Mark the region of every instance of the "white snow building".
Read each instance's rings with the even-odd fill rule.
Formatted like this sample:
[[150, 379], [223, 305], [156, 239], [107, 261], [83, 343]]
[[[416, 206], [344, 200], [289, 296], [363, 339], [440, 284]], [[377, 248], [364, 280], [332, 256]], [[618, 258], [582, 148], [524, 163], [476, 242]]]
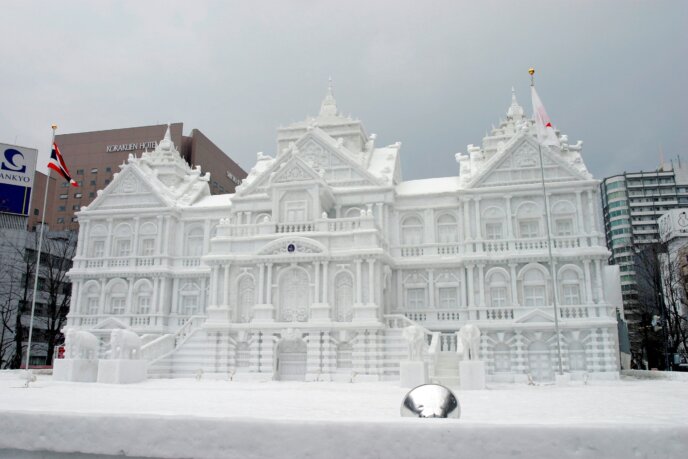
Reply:
[[542, 147], [551, 225], [554, 270], [550, 269], [539, 152], [533, 124], [514, 97], [504, 119], [478, 146], [468, 145], [468, 154], [456, 154], [460, 175], [402, 182], [400, 167], [400, 143], [379, 147], [374, 134], [368, 135], [360, 121], [340, 115], [330, 88], [318, 116], [278, 129], [276, 157], [258, 153], [256, 164], [233, 195], [210, 195], [207, 175], [186, 165], [167, 134], [154, 151], [130, 157], [115, 178], [79, 216], [79, 249], [70, 274], [74, 288], [68, 326], [89, 330], [105, 339], [113, 328], [128, 328], [142, 336], [151, 377], [181, 377], [202, 373], [224, 378], [299, 380], [382, 380], [399, 378], [399, 362], [407, 357], [408, 348], [400, 329], [418, 323], [426, 332], [432, 378], [451, 385], [459, 380], [455, 333], [466, 322], [481, 328], [481, 356], [487, 363], [488, 381], [553, 380], [558, 366], [553, 304], [557, 298], [563, 369], [576, 377], [615, 377], [618, 367], [616, 308], [621, 308], [618, 273], [610, 271], [599, 209], [599, 181], [592, 178], [581, 159], [581, 142], [571, 146], [562, 134], [560, 148]]

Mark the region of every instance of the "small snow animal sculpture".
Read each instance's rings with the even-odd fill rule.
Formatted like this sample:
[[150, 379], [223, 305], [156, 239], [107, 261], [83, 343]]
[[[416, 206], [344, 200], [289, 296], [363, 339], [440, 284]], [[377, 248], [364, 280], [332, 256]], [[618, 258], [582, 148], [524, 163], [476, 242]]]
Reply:
[[141, 348], [141, 341], [139, 336], [134, 332], [128, 330], [118, 329], [112, 331], [110, 340], [111, 346], [111, 358], [116, 359], [135, 360], [139, 359]]
[[459, 344], [457, 352], [463, 352], [463, 360], [478, 360], [479, 356], [480, 335], [481, 333], [478, 327], [472, 324], [466, 324], [459, 330], [458, 337]]
[[425, 334], [423, 328], [413, 325], [404, 328], [402, 331], [403, 337], [407, 340], [409, 348], [409, 360], [414, 361], [421, 361], [423, 358], [423, 353], [425, 345]]
[[98, 339], [92, 334], [86, 331], [73, 329], [67, 330], [65, 338], [66, 358], [69, 359], [95, 359], [97, 355], [98, 343]]

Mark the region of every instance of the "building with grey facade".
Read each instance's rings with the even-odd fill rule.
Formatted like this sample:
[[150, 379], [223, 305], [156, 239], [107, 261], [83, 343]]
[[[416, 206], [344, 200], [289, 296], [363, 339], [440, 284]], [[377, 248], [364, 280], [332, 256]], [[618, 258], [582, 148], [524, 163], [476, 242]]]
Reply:
[[610, 264], [618, 265], [620, 269], [624, 313], [628, 323], [632, 349], [637, 354], [641, 353], [643, 304], [639, 296], [639, 287], [637, 267], [638, 259], [635, 255], [644, 248], [659, 242], [658, 218], [670, 209], [688, 207], [688, 166], [678, 159], [663, 165], [655, 171], [625, 172], [621, 174], [605, 178], [600, 185], [606, 238], [608, 247], [611, 251]]

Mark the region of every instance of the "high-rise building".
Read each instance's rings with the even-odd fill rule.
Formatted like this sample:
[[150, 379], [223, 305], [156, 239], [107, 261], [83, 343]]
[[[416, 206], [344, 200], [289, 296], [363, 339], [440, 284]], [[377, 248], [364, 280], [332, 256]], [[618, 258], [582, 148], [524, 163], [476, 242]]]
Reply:
[[[130, 155], [139, 156], [146, 150], [154, 150], [166, 131], [167, 124], [57, 135], [55, 139], [73, 178], [80, 184], [78, 188], [72, 187], [64, 180], [49, 180], [49, 191], [45, 221], [52, 230], [75, 230], [79, 227], [74, 213], [91, 203], [97, 195], [98, 191], [106, 187]], [[242, 168], [200, 131], [194, 128], [188, 136], [183, 136], [183, 123], [174, 123], [169, 125], [171, 138], [178, 147], [183, 160], [193, 167], [200, 166], [204, 172], [210, 172], [210, 194], [220, 194], [231, 193], [246, 175]], [[40, 207], [42, 206], [45, 176], [37, 174], [30, 218], [28, 227], [33, 227], [41, 221]], [[55, 178], [57, 174], [51, 173], [50, 177]]]
[[688, 167], [678, 159], [667, 165], [662, 165], [657, 171], [624, 173], [606, 178], [600, 184], [607, 244], [612, 253], [609, 263], [618, 265], [620, 269], [624, 311], [629, 327], [632, 349], [636, 353], [641, 353], [642, 337], [641, 322], [643, 310], [639, 293], [636, 253], [645, 246], [659, 242], [657, 219], [667, 211], [675, 208], [688, 207]]

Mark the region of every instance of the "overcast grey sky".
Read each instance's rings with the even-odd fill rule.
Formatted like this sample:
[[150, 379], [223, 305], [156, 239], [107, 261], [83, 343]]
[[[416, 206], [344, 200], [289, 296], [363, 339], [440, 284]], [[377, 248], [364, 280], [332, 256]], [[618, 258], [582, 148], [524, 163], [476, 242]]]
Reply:
[[257, 150], [274, 155], [276, 127], [316, 114], [331, 74], [340, 110], [362, 120], [368, 132], [378, 134], [378, 146], [402, 140], [402, 168], [405, 180], [457, 174], [454, 154], [480, 142], [486, 131], [506, 113], [513, 84], [520, 102], [530, 114], [527, 67], [535, 65], [539, 93], [555, 125], [573, 141], [583, 139], [585, 164], [598, 179], [621, 171], [657, 168], [660, 147], [667, 159], [686, 152], [688, 136], [688, 1], [637, 1], [369, 1], [118, 2], [65, 0], [58, 2], [2, 1], [0, 36], [0, 141], [40, 148], [39, 169], [47, 162], [51, 122], [57, 122], [60, 134], [182, 121], [186, 132], [197, 127], [246, 169], [252, 168]]

